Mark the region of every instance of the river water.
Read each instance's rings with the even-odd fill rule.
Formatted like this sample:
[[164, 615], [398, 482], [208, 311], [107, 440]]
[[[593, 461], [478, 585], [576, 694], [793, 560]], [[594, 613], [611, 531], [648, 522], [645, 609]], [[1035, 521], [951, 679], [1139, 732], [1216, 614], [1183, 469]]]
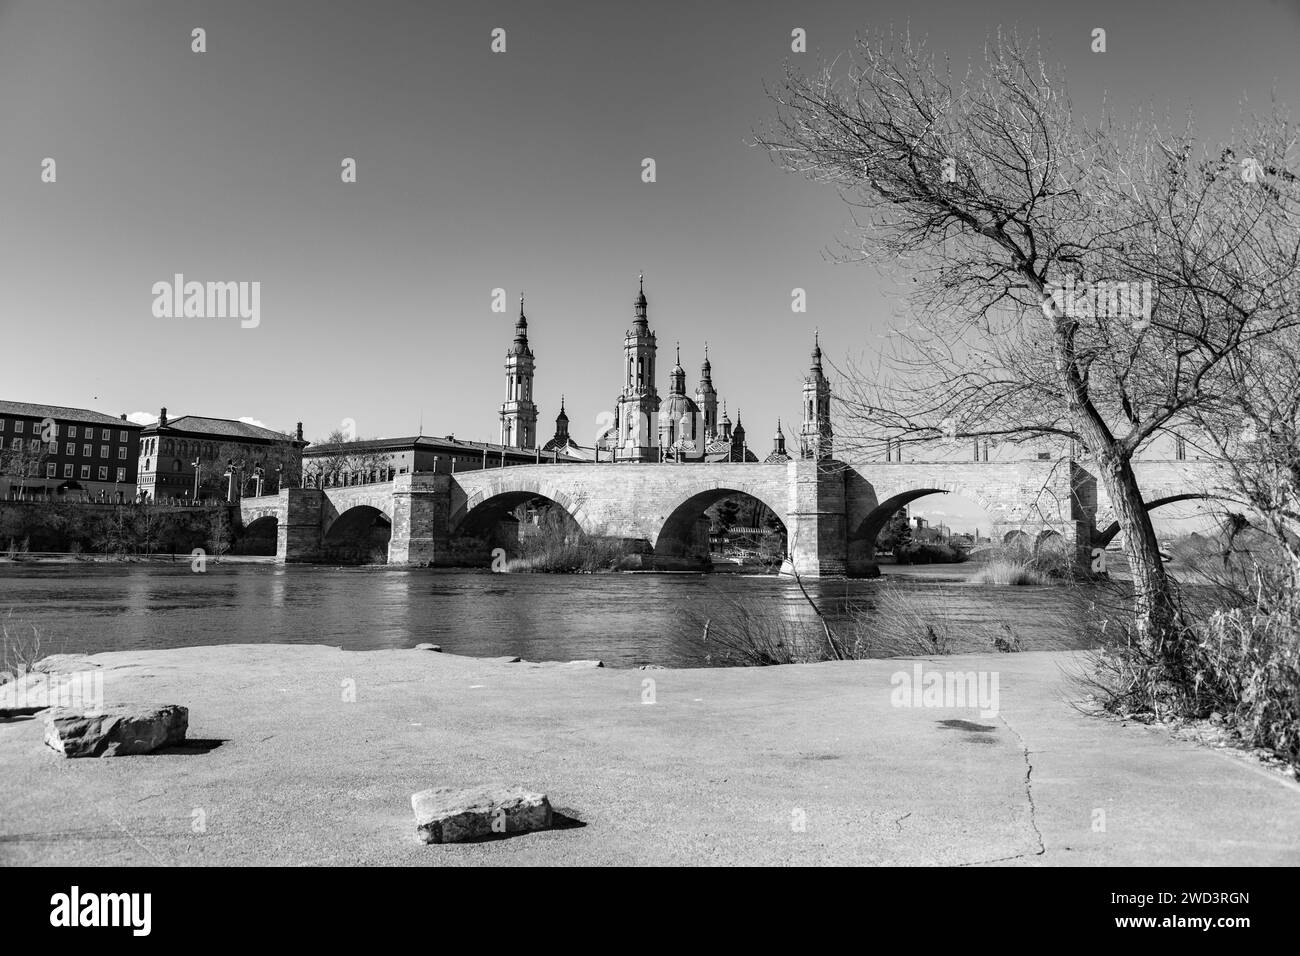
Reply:
[[[601, 659], [609, 666], [702, 666], [709, 662], [700, 638], [703, 621], [734, 620], [739, 606], [759, 618], [815, 632], [816, 619], [793, 580], [728, 574], [638, 574], [550, 575], [371, 567], [276, 566], [268, 563], [210, 563], [204, 573], [192, 573], [187, 562], [171, 564], [0, 564], [0, 616], [14, 626], [38, 625], [45, 654], [236, 643], [313, 643], [353, 649], [407, 648], [421, 642], [439, 643], [447, 652], [479, 656], [517, 655], [527, 660]], [[950, 652], [989, 650], [993, 632], [1015, 634], [1024, 649], [1056, 649], [1089, 646], [1090, 638], [1082, 622], [1092, 616], [1090, 605], [1102, 596], [1078, 588], [973, 586], [939, 579], [943, 569], [929, 569], [925, 575], [887, 573], [882, 580], [810, 581], [804, 584], [838, 632], [848, 628], [851, 614], [857, 633], [895, 635], [871, 641], [873, 657], [915, 652], [918, 645], [896, 639], [901, 620], [923, 633], [927, 620], [951, 639]]]

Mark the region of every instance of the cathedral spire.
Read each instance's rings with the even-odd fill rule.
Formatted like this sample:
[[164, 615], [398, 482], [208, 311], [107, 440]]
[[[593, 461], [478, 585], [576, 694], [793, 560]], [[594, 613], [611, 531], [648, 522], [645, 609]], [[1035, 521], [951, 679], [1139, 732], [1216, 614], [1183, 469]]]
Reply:
[[695, 392], [695, 399], [702, 415], [705, 443], [716, 441], [718, 426], [718, 407], [717, 394], [711, 379], [711, 364], [708, 357], [708, 345], [706, 341], [704, 348], [704, 360], [700, 368], [700, 376]]
[[644, 291], [644, 277], [642, 273], [639, 276], [639, 288], [638, 295], [634, 301], [635, 315], [635, 324], [640, 327], [644, 328], [647, 324], [647, 301]]
[[521, 346], [527, 349], [527, 320], [524, 311], [524, 297], [522, 293], [520, 295], [520, 307], [519, 316], [516, 323], [515, 338], [514, 342], [517, 347]]
[[670, 374], [670, 394], [675, 395], [685, 395], [685, 372], [680, 363], [680, 343], [678, 342], [676, 347], [677, 359], [676, 363]]

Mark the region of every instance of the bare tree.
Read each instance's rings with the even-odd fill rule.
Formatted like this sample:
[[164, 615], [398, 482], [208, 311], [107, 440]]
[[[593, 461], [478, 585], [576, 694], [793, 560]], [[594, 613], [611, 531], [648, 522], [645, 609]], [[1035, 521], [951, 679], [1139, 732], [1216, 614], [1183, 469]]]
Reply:
[[264, 448], [260, 463], [264, 470], [264, 493], [273, 494], [285, 487], [299, 487], [302, 475], [302, 457], [301, 450], [293, 446], [288, 435], [285, 442]]
[[388, 466], [389, 459], [385, 454], [369, 446], [375, 439], [351, 438], [342, 430], [336, 429], [316, 445], [315, 454], [302, 464], [302, 471], [313, 485], [320, 487], [342, 484], [354, 478], [361, 482], [375, 480]]
[[1188, 309], [1198, 278], [1184, 271], [1242, 236], [1257, 236], [1262, 224], [1250, 209], [1234, 206], [1236, 186], [1214, 172], [1221, 159], [1194, 161], [1191, 128], [1170, 132], [1148, 118], [1121, 124], [1108, 117], [1086, 128], [1074, 115], [1061, 76], [1016, 37], [998, 35], [988, 46], [982, 69], [957, 80], [911, 37], [859, 42], [853, 54], [808, 77], [790, 70], [773, 94], [778, 118], [754, 141], [787, 169], [835, 186], [855, 213], [857, 246], [843, 245], [840, 259], [897, 262], [910, 273], [914, 309], [909, 326], [897, 331], [874, 369], [851, 365], [841, 399], [861, 441], [933, 441], [941, 436], [1081, 444], [1094, 460], [1120, 523], [1134, 575], [1136, 625], [1151, 646], [1173, 646], [1181, 634], [1178, 612], [1132, 465], [1136, 452], [1223, 387], [1222, 367], [1241, 343], [1293, 325], [1295, 312]]
[[45, 470], [45, 464], [50, 456], [46, 445], [35, 440], [27, 441], [15, 439], [16, 447], [6, 448], [0, 447], [0, 474], [17, 480], [19, 487], [19, 496], [24, 496], [28, 481], [41, 476]]

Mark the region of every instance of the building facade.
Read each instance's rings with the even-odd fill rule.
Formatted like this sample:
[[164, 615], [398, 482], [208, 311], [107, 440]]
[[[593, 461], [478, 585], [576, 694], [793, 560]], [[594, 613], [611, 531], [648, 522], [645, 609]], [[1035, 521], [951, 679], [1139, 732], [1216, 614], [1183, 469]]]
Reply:
[[141, 426], [128, 421], [125, 414], [115, 417], [92, 410], [0, 400], [0, 499], [57, 499], [123, 503], [134, 500], [137, 493], [137, 464]]
[[184, 502], [221, 500], [236, 501], [242, 497], [274, 493], [284, 486], [297, 486], [301, 483], [302, 454], [307, 442], [303, 439], [301, 422], [297, 424], [296, 434], [286, 434], [245, 422], [191, 415], [169, 420], [165, 406], [156, 422], [141, 429], [139, 453], [139, 490], [142, 500], [162, 502]]

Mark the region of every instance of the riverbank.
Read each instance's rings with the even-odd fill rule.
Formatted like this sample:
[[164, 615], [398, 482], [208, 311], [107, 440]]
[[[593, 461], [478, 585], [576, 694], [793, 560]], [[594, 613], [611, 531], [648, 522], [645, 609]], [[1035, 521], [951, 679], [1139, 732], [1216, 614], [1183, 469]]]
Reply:
[[[350, 652], [314, 645], [257, 644], [105, 653], [84, 660], [103, 671], [106, 702], [167, 701], [190, 707], [190, 738], [207, 744], [184, 752], [115, 759], [65, 760], [43, 745], [41, 717], [0, 723], [0, 864], [715, 864], [804, 864], [1215, 865], [1300, 863], [1300, 786], [1274, 772], [1142, 725], [1084, 716], [1069, 703], [1076, 694], [1064, 675], [1082, 659], [1074, 652], [971, 655], [738, 669], [620, 670], [572, 664], [513, 663], [412, 650]], [[465, 786], [511, 780], [547, 792], [558, 810], [586, 825], [473, 845], [425, 846], [416, 843], [409, 796], [428, 786]], [[924, 669], [997, 674], [997, 715], [964, 708], [897, 706], [895, 676]]]

